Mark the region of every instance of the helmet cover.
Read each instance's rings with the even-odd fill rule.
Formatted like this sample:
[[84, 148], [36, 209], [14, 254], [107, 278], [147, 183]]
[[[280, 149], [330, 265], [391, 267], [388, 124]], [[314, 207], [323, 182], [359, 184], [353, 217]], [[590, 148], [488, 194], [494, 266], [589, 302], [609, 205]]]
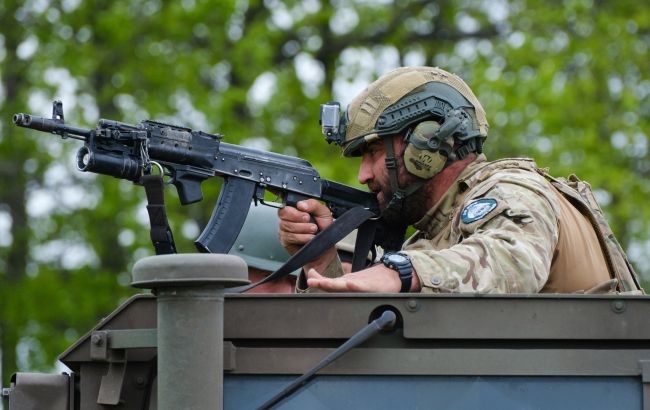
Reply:
[[[383, 136], [393, 135], [413, 123], [425, 119], [423, 111], [416, 113], [421, 101], [408, 101], [405, 97], [416, 94], [419, 90], [425, 97], [429, 95], [437, 100], [449, 102], [453, 109], [455, 104], [465, 110], [472, 120], [473, 129], [484, 139], [487, 137], [488, 125], [485, 112], [479, 101], [466, 83], [458, 76], [436, 67], [402, 67], [385, 74], [371, 84], [352, 101], [348, 106], [344, 123], [346, 123], [345, 138], [342, 144], [344, 156], [361, 156], [361, 150], [366, 144]], [[431, 83], [439, 83], [447, 86], [422, 87]]]

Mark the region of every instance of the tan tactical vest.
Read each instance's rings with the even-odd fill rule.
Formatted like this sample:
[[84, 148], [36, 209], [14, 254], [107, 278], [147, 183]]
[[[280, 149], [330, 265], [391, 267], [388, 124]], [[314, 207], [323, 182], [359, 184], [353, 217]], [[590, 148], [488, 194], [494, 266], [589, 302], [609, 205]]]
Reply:
[[[563, 204], [570, 206], [574, 213], [579, 212], [591, 227], [596, 236], [606, 263], [611, 279], [615, 279], [615, 291], [636, 294], [643, 294], [644, 292], [640, 285], [637, 275], [615, 237], [605, 218], [603, 213], [594, 196], [590, 185], [586, 182], [582, 181], [575, 175], [571, 175], [568, 179], [560, 178], [552, 178], [545, 170], [537, 169], [539, 173], [545, 177], [561, 195], [557, 195]], [[593, 291], [603, 291], [607, 289], [601, 288]], [[566, 246], [573, 247], [572, 243], [567, 243]], [[571, 229], [570, 224], [566, 225]]]
[[481, 170], [481, 175], [487, 170], [491, 174], [503, 169], [517, 168], [539, 173], [555, 188], [560, 207], [558, 215], [559, 237], [553, 257], [549, 278], [541, 292], [556, 293], [568, 293], [575, 292], [598, 293], [613, 292], [637, 294], [644, 294], [633, 269], [605, 219], [601, 209], [597, 203], [589, 184], [572, 175], [568, 179], [551, 177], [546, 170], [538, 168], [531, 159], [504, 159], [488, 163]]

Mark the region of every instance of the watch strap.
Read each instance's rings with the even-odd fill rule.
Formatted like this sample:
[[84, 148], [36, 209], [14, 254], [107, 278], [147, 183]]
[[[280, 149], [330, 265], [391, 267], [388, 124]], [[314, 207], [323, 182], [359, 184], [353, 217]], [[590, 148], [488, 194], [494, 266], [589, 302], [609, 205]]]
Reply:
[[[410, 259], [406, 254], [399, 252], [387, 252], [382, 256], [381, 261], [385, 266], [396, 271], [401, 282], [401, 286], [400, 293], [405, 293], [410, 291], [412, 282], [413, 272], [413, 268]], [[397, 264], [390, 260], [390, 256], [391, 256], [396, 254], [401, 256], [405, 259], [404, 263]]]
[[412, 268], [409, 268], [408, 272], [404, 272], [398, 271], [402, 286], [401, 285], [400, 293], [405, 293], [410, 291], [412, 283], [413, 272]]

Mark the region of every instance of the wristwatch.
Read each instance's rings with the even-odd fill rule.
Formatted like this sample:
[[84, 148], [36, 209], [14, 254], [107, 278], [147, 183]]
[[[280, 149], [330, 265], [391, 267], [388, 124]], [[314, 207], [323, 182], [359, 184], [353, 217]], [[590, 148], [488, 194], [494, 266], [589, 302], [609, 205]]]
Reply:
[[400, 293], [408, 292], [410, 290], [413, 276], [413, 268], [409, 257], [405, 253], [399, 252], [387, 252], [382, 256], [381, 261], [385, 266], [398, 272], [402, 287], [401, 285]]

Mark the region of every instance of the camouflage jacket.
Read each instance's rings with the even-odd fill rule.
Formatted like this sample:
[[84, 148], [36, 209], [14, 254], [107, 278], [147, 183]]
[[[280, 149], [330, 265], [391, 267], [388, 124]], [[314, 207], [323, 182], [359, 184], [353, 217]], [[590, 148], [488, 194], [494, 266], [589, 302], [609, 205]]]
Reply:
[[554, 251], [559, 235], [556, 215], [558, 206], [554, 204], [556, 194], [548, 182], [539, 174], [515, 168], [500, 167], [495, 170], [482, 154], [465, 169], [436, 205], [419, 221], [413, 225], [419, 230], [403, 245], [403, 250], [411, 258], [424, 292], [535, 293], [542, 289], [548, 278]]
[[491, 293], [574, 292], [600, 293], [609, 292], [643, 293], [632, 268], [610, 229], [587, 184], [573, 176], [568, 181], [561, 178], [554, 178], [529, 159], [504, 159], [488, 163], [482, 155], [465, 169], [439, 202], [415, 226], [420, 230], [406, 242], [403, 249], [411, 258], [424, 292], [476, 292]]
[[[590, 268], [583, 269], [586, 279], [581, 282], [587, 286], [568, 289], [547, 288], [553, 264], [558, 259], [558, 244], [561, 234], [559, 216], [568, 203], [551, 183], [559, 183], [537, 167], [530, 159], [509, 159], [487, 162], [484, 155], [480, 155], [476, 160], [467, 166], [435, 206], [431, 208], [423, 218], [413, 225], [419, 230], [405, 242], [402, 251], [409, 255], [424, 292], [536, 293], [543, 291], [586, 291], [613, 278], [608, 271], [608, 263], [599, 243], [603, 235], [599, 237], [592, 232], [590, 238], [585, 238], [574, 232], [564, 233], [564, 247], [569, 242], [567, 253], [571, 253], [571, 244], [591, 242], [592, 256], [593, 277]], [[332, 263], [322, 275], [329, 277], [342, 276], [339, 263]], [[585, 222], [587, 220], [574, 209], [573, 215]], [[613, 290], [617, 281], [612, 281], [604, 291]], [[578, 259], [573, 266], [580, 266], [582, 260]], [[591, 225], [587, 224], [587, 230], [592, 230]], [[562, 272], [563, 276], [574, 272]]]

